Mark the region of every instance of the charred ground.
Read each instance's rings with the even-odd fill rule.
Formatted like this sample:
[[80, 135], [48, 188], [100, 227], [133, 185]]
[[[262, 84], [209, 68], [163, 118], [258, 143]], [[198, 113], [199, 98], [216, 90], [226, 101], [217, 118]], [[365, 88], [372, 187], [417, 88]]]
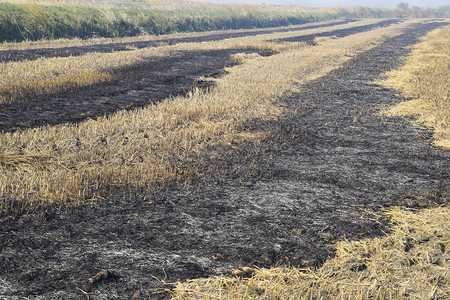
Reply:
[[[282, 263], [298, 266], [318, 266], [332, 254], [332, 243], [343, 238], [354, 239], [379, 235], [388, 229], [379, 209], [393, 205], [423, 207], [448, 202], [450, 154], [430, 147], [430, 131], [412, 125], [405, 119], [381, 117], [378, 113], [380, 108], [401, 101], [393, 91], [370, 83], [385, 71], [399, 66], [410, 45], [416, 43], [418, 38], [440, 25], [434, 22], [413, 28], [352, 59], [343, 67], [303, 87], [303, 92], [284, 99], [289, 112], [285, 117], [269, 122], [254, 120], [242, 126], [245, 131], [263, 129], [270, 132], [268, 138], [257, 143], [249, 143], [214, 150], [218, 155], [205, 159], [211, 175], [221, 169], [220, 174], [197, 179], [169, 190], [149, 193], [131, 187], [107, 191], [103, 200], [95, 204], [61, 211], [48, 211], [38, 217], [33, 214], [0, 219], [0, 267], [3, 271], [0, 277], [0, 295], [9, 299], [20, 299], [24, 297], [79, 299], [86, 298], [86, 293], [95, 299], [108, 299], [168, 297], [172, 281], [227, 272], [232, 267], [256, 265], [266, 267]], [[102, 269], [107, 271], [94, 278]]]

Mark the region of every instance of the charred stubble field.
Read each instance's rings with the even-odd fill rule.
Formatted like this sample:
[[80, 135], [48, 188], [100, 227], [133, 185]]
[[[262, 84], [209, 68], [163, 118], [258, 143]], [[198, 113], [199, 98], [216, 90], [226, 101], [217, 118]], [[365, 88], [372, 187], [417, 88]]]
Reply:
[[[413, 126], [405, 119], [379, 116], [378, 109], [400, 101], [395, 92], [371, 83], [383, 73], [400, 65], [410, 46], [440, 23], [418, 25], [351, 59], [342, 67], [302, 87], [302, 92], [291, 95], [284, 100], [288, 113], [275, 121], [252, 120], [242, 126], [249, 131], [263, 130], [270, 132], [270, 136], [256, 144], [251, 142], [214, 150], [224, 155], [207, 159], [207, 164], [221, 170], [219, 175], [194, 179], [188, 184], [150, 193], [132, 188], [110, 189], [101, 202], [61, 211], [50, 210], [37, 217], [33, 215], [10, 216], [1, 218], [0, 295], [9, 299], [28, 297], [39, 299], [82, 299], [88, 296], [94, 299], [153, 298], [168, 298], [173, 281], [224, 273], [239, 266], [267, 267], [282, 264], [297, 266], [318, 266], [334, 253], [332, 243], [343, 238], [354, 239], [379, 235], [389, 230], [379, 212], [381, 208], [396, 205], [411, 207], [427, 207], [448, 202], [450, 159], [449, 153], [432, 148], [429, 144], [431, 135], [428, 130]], [[102, 276], [92, 277], [103, 270], [108, 270]]]
[[[224, 74], [224, 68], [234, 65], [229, 59], [230, 55], [237, 53], [257, 53], [262, 56], [272, 55], [273, 51], [266, 49], [255, 51], [255, 49], [222, 49], [206, 51], [180, 51], [172, 52], [170, 57], [152, 58], [143, 63], [113, 70], [113, 76], [116, 80], [100, 83], [82, 88], [76, 88], [53, 95], [30, 95], [26, 102], [19, 101], [13, 104], [0, 102], [0, 131], [8, 132], [45, 125], [55, 125], [67, 122], [79, 122], [85, 119], [112, 113], [119, 110], [136, 108], [159, 102], [167, 97], [186, 94], [192, 87], [205, 88], [212, 85], [210, 81], [198, 81], [198, 77], [217, 77]], [[155, 47], [163, 43], [170, 45], [182, 43], [211, 41], [279, 32], [287, 32], [296, 29], [267, 30], [235, 33], [218, 33], [201, 37], [192, 37], [169, 39], [162, 38], [156, 42], [137, 42], [106, 44], [78, 47], [16, 50], [0, 51], [0, 62], [32, 60], [42, 57], [56, 57], [77, 56], [93, 52], [113, 52], [126, 51], [127, 47], [143, 48], [148, 47]], [[397, 23], [397, 20], [384, 20], [372, 24], [308, 35], [287, 39], [286, 42], [304, 42], [314, 44], [314, 39], [318, 37], [340, 36], [341, 37]], [[316, 25], [301, 26], [303, 30], [350, 23], [350, 20]]]

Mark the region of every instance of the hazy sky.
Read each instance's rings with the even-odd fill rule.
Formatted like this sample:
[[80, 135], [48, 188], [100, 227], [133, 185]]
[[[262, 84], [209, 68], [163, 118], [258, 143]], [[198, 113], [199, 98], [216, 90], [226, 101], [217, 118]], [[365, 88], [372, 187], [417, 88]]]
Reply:
[[337, 6], [352, 7], [356, 6], [377, 7], [396, 7], [398, 3], [403, 2], [408, 3], [410, 7], [414, 6], [425, 7], [429, 7], [450, 6], [450, 0], [428, 0], [424, 1], [416, 0], [397, 0], [399, 1], [391, 0], [359, 0], [361, 1], [353, 0], [283, 0], [199, 0], [203, 2], [228, 3], [255, 3], [278, 4], [288, 5], [290, 4], [313, 7], [333, 7]]

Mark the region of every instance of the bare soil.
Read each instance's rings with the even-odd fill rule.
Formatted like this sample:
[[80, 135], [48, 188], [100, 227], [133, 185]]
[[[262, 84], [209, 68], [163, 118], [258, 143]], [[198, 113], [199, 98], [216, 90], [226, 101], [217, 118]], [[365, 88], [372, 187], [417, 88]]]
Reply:
[[105, 190], [105, 199], [95, 204], [59, 211], [49, 210], [40, 216], [28, 215], [3, 217], [0, 222], [0, 298], [9, 299], [146, 299], [165, 298], [170, 295], [171, 282], [202, 276], [227, 273], [229, 269], [244, 266], [270, 267], [279, 264], [299, 266], [317, 266], [333, 254], [333, 243], [343, 238], [356, 239], [380, 235], [389, 230], [387, 222], [382, 216], [381, 208], [390, 206], [425, 207], [449, 203], [450, 154], [431, 147], [431, 132], [401, 118], [379, 116], [379, 108], [401, 102], [394, 91], [371, 83], [385, 71], [399, 67], [412, 44], [429, 31], [438, 27], [439, 22], [417, 26], [352, 59], [341, 68], [303, 87], [303, 91], [284, 100], [289, 113], [275, 121], [252, 120], [242, 126], [243, 130], [267, 130], [270, 134], [265, 140], [215, 149], [216, 157], [205, 157], [206, 176], [164, 191], [150, 192], [129, 187]]

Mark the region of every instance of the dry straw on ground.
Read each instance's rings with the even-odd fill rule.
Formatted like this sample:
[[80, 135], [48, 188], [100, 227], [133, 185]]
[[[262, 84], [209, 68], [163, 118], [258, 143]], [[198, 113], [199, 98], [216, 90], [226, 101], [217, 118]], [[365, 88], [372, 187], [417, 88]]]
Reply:
[[450, 38], [450, 25], [446, 27], [434, 30], [422, 39], [421, 43], [417, 44], [405, 64], [401, 69], [392, 71], [387, 73], [388, 79], [381, 83], [387, 86], [398, 90], [404, 98], [413, 100], [402, 102], [385, 112], [388, 115], [404, 116], [415, 118], [417, 123], [433, 128], [434, 130], [435, 145], [444, 149], [450, 150], [450, 83], [449, 68], [450, 56], [449, 52]]
[[317, 270], [290, 268], [255, 269], [252, 278], [228, 277], [224, 276], [192, 280], [178, 284], [173, 295], [173, 299], [344, 299], [450, 299], [450, 222], [448, 218], [450, 211], [450, 207], [440, 207], [416, 212], [393, 208], [385, 213], [391, 217], [393, 225], [392, 232], [384, 237], [359, 241], [344, 241], [337, 244], [336, 257], [327, 261], [322, 267]]
[[[130, 185], [151, 188], [169, 184], [195, 174], [203, 173], [202, 159], [211, 146], [238, 142], [242, 139], [256, 138], [262, 134], [238, 131], [241, 123], [254, 118], [269, 119], [281, 115], [283, 108], [276, 105], [277, 99], [297, 88], [299, 84], [319, 77], [340, 66], [353, 55], [375, 46], [387, 37], [399, 34], [403, 26], [408, 26], [411, 22], [399, 24], [349, 36], [339, 39], [331, 39], [313, 47], [287, 48], [278, 54], [268, 57], [247, 57], [245, 63], [229, 69], [229, 74], [216, 81], [216, 86], [209, 91], [195, 90], [186, 97], [168, 99], [162, 103], [133, 111], [121, 111], [113, 115], [87, 121], [77, 125], [64, 125], [31, 129], [13, 133], [2, 134], [0, 140], [0, 209], [3, 213], [43, 205], [78, 204], [90, 199], [98, 197], [103, 188], [116, 185]], [[39, 158], [35, 164], [31, 163], [34, 157]], [[23, 164], [21, 156], [28, 157]]]

